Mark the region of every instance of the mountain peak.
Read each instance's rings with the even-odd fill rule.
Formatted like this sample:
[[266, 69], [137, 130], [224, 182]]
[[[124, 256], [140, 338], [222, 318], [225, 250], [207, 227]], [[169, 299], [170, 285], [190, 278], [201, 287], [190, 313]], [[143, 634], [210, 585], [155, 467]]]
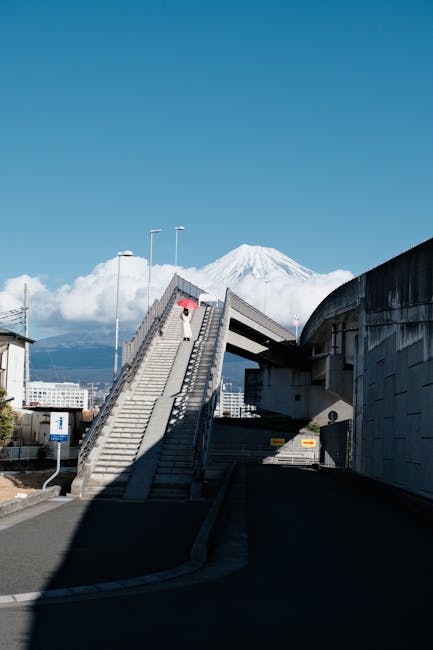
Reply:
[[259, 280], [290, 276], [300, 280], [305, 280], [318, 275], [314, 271], [302, 266], [276, 249], [272, 248], [243, 244], [207, 266], [203, 270], [215, 280], [222, 282], [234, 288], [244, 277], [250, 275]]

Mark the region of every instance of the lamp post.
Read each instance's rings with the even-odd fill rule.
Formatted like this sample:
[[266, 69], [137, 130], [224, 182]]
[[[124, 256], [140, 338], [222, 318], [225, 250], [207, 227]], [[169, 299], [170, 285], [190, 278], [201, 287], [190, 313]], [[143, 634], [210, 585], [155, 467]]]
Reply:
[[148, 300], [147, 310], [149, 313], [150, 303], [150, 298], [151, 276], [152, 259], [153, 243], [153, 235], [161, 232], [161, 229], [151, 229], [150, 231], [149, 229], [150, 237], [150, 248], [149, 261], [148, 284]]
[[177, 267], [178, 254], [178, 235], [179, 231], [183, 231], [185, 228], [182, 226], [176, 226], [175, 229], [175, 267]]
[[121, 257], [126, 257], [133, 256], [133, 252], [128, 250], [120, 252], [117, 253], [118, 260], [117, 275], [116, 307], [115, 320], [115, 342], [114, 357], [113, 376], [113, 380], [115, 380], [117, 376], [118, 368], [118, 342], [119, 320], [118, 316], [119, 306], [119, 300], [120, 278], [120, 263]]
[[267, 310], [267, 285], [268, 285], [270, 281], [269, 280], [265, 280], [264, 285], [265, 283], [264, 300], [264, 313], [266, 316]]
[[293, 324], [295, 327], [295, 342], [298, 343], [298, 336], [299, 318], [299, 314], [295, 313], [293, 317]]

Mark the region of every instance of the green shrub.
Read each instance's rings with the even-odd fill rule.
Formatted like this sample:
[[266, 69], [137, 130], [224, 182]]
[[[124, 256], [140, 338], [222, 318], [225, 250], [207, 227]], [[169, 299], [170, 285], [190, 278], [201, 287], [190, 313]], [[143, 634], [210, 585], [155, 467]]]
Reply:
[[13, 412], [11, 407], [5, 400], [6, 395], [6, 391], [4, 388], [0, 388], [0, 446], [5, 446], [9, 443], [13, 436], [14, 427], [13, 416]]
[[320, 433], [320, 426], [313, 420], [306, 425], [306, 428], [313, 433], [317, 434]]

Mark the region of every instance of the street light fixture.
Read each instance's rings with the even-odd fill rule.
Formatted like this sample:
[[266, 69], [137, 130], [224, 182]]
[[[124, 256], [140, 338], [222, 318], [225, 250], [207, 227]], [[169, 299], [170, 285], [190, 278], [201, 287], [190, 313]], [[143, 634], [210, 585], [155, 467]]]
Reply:
[[153, 243], [153, 235], [161, 232], [161, 229], [151, 229], [149, 230], [150, 236], [150, 248], [149, 261], [148, 284], [148, 299], [147, 310], [149, 313], [150, 303], [150, 298], [151, 276], [152, 259]]
[[128, 250], [117, 253], [118, 262], [117, 273], [117, 280], [116, 303], [115, 326], [115, 342], [114, 357], [113, 376], [113, 380], [115, 380], [117, 376], [118, 368], [118, 342], [119, 320], [118, 316], [119, 308], [119, 299], [120, 277], [120, 263], [121, 257], [128, 257], [133, 256], [133, 252]]
[[177, 267], [178, 253], [178, 235], [179, 231], [183, 231], [185, 228], [182, 226], [176, 226], [175, 229], [176, 236], [175, 239], [175, 267]]

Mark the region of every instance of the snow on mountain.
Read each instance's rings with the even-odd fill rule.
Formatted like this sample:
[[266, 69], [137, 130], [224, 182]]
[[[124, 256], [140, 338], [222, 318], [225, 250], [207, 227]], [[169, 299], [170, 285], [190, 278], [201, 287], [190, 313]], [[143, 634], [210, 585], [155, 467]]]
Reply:
[[214, 281], [235, 289], [243, 280], [249, 276], [261, 281], [285, 279], [290, 278], [303, 281], [318, 277], [317, 273], [299, 264], [276, 249], [244, 244], [205, 267], [201, 270]]
[[[31, 322], [43, 327], [48, 324], [51, 330], [56, 321], [61, 332], [71, 327], [68, 333], [40, 340], [32, 346], [32, 378], [64, 377], [73, 381], [78, 371], [81, 379], [91, 375], [89, 368], [99, 369], [92, 377], [103, 377], [101, 369], [110, 369], [113, 359], [114, 325], [113, 320], [116, 289], [116, 259], [99, 264], [85, 278], [78, 278], [72, 286], [66, 285], [53, 293], [44, 287], [44, 291], [35, 292], [32, 296], [33, 317]], [[162, 296], [175, 270], [181, 276], [205, 290], [223, 297], [227, 286], [242, 298], [281, 324], [291, 328], [295, 313], [302, 326], [314, 309], [328, 293], [353, 277], [349, 271], [338, 270], [325, 274], [319, 274], [301, 265], [276, 249], [244, 244], [203, 268], [178, 269], [168, 265], [154, 266], [152, 299]], [[147, 261], [137, 256], [124, 265], [122, 272], [122, 297], [120, 309], [121, 340], [129, 339], [146, 313], [146, 297]], [[46, 312], [47, 301], [57, 309]], [[3, 295], [0, 291], [0, 309]], [[65, 376], [65, 368], [71, 371]]]

